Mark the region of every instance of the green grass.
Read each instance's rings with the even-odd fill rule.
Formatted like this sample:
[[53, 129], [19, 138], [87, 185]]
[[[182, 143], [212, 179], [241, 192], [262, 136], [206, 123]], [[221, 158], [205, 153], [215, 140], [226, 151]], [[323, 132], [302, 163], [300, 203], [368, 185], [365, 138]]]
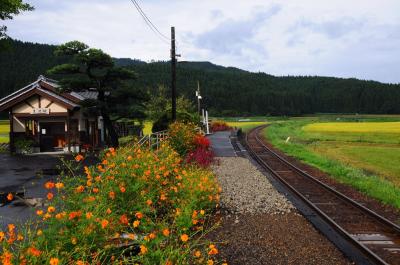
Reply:
[[249, 131], [249, 130], [258, 126], [267, 124], [267, 122], [263, 121], [257, 121], [241, 122], [234, 121], [230, 122], [227, 122], [229, 126], [234, 127], [240, 128], [245, 132]]
[[0, 143], [8, 143], [9, 141], [9, 121], [7, 120], [0, 120]]
[[[288, 154], [298, 158], [306, 163], [314, 166], [329, 174], [339, 181], [354, 187], [362, 192], [383, 202], [394, 206], [400, 209], [400, 180], [399, 176], [400, 168], [398, 161], [400, 161], [400, 147], [397, 136], [384, 134], [375, 133], [372, 135], [348, 132], [322, 133], [310, 132], [302, 128], [313, 122], [326, 121], [322, 118], [315, 119], [299, 119], [273, 123], [264, 133], [269, 141], [274, 145]], [[380, 118], [372, 117], [371, 119], [375, 121]], [[290, 140], [286, 142], [289, 136]]]
[[153, 123], [152, 121], [146, 121], [145, 120], [144, 125], [143, 131], [144, 135], [147, 135], [152, 133], [152, 129]]

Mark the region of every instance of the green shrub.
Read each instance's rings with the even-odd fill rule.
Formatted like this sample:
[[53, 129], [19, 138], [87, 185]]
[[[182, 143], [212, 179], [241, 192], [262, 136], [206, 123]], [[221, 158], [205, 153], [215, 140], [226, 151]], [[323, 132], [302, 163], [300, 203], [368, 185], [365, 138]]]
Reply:
[[[80, 177], [70, 173], [68, 178], [64, 178], [64, 183], [47, 182], [45, 186], [48, 190], [49, 207], [37, 211], [40, 221], [24, 228], [16, 228], [10, 224], [6, 233], [1, 232], [2, 240], [2, 262], [33, 264], [84, 264], [185, 264], [204, 263], [214, 259], [215, 247], [204, 240], [203, 235], [206, 231], [206, 221], [218, 202], [220, 189], [213, 174], [208, 170], [182, 163], [182, 158], [166, 144], [162, 144], [161, 148], [157, 151], [144, 150], [127, 147], [116, 150], [112, 149], [105, 153], [102, 162], [96, 166], [85, 168], [85, 175]], [[80, 162], [84, 157], [79, 155], [75, 159]], [[196, 258], [194, 253], [201, 254]]]

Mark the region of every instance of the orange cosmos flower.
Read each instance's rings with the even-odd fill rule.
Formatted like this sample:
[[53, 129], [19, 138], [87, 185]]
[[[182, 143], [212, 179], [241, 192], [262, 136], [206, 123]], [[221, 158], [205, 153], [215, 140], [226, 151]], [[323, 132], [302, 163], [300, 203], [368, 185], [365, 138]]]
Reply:
[[50, 265], [58, 265], [59, 263], [59, 259], [57, 258], [51, 258], [49, 262]]
[[101, 227], [104, 229], [108, 226], [109, 222], [108, 220], [104, 219], [101, 221]]
[[74, 211], [70, 213], [69, 216], [69, 220], [72, 220], [81, 216], [82, 215], [81, 211]]
[[83, 199], [84, 202], [92, 202], [96, 200], [96, 197], [92, 196], [88, 196], [88, 197]]
[[128, 225], [129, 221], [126, 215], [125, 214], [120, 217], [120, 222], [125, 225]]
[[113, 201], [115, 198], [115, 192], [111, 191], [109, 193], [109, 199], [110, 197]]
[[88, 187], [92, 186], [92, 182], [89, 178], [89, 181], [88, 179], [86, 184]]
[[64, 188], [64, 184], [60, 182], [59, 182], [55, 184], [55, 186], [57, 189], [61, 189]]
[[7, 198], [8, 201], [12, 201], [14, 197], [12, 193], [8, 193]]
[[129, 239], [134, 240], [138, 237], [134, 234], [130, 233], [129, 234], [128, 232], [127, 236]]
[[87, 212], [86, 215], [86, 219], [91, 219], [93, 215], [91, 212]]
[[30, 249], [29, 247], [27, 251], [28, 253], [28, 254], [33, 256], [38, 257], [40, 256], [42, 252], [34, 247], [30, 247]]
[[5, 233], [2, 231], [0, 231], [0, 242], [2, 242], [5, 238]]
[[44, 186], [45, 186], [46, 189], [51, 189], [55, 187], [55, 184], [53, 182], [49, 181], [50, 182], [46, 182]]
[[82, 193], [84, 190], [85, 189], [84, 186], [81, 185], [79, 186], [74, 190], [78, 193]]
[[198, 213], [195, 209], [192, 214], [192, 219], [195, 219], [197, 217]]
[[147, 200], [146, 203], [148, 206], [152, 205], [152, 201], [151, 200]]
[[208, 260], [207, 263], [207, 265], [214, 265], [214, 262], [212, 260]]
[[76, 161], [79, 162], [83, 160], [85, 158], [80, 154], [78, 154], [75, 158]]
[[182, 234], [184, 235], [180, 235], [182, 236], [180, 237], [182, 242], [187, 242], [189, 240], [189, 236], [186, 234]]
[[126, 188], [124, 186], [120, 186], [120, 190], [123, 194], [124, 193], [126, 192]]
[[99, 191], [99, 189], [98, 188], [94, 188], [92, 189], [93, 193], [98, 193]]
[[160, 200], [163, 201], [165, 201], [167, 198], [165, 194], [161, 194], [160, 196]]
[[140, 223], [140, 221], [139, 220], [135, 220], [133, 223], [134, 228], [138, 227]]
[[140, 254], [144, 255], [145, 254], [149, 251], [148, 250], [144, 245], [141, 245], [140, 248]]
[[47, 199], [50, 200], [52, 200], [54, 196], [53, 193], [48, 193], [47, 195]]
[[50, 214], [51, 213], [55, 212], [55, 207], [51, 206], [49, 206], [47, 210]]
[[197, 259], [198, 258], [201, 256], [201, 253], [198, 249], [197, 251], [195, 251], [194, 255]]
[[8, 251], [4, 251], [3, 255], [1, 255], [1, 260], [3, 265], [10, 265], [14, 264], [12, 262], [13, 255]]
[[218, 249], [214, 247], [211, 248], [210, 246], [210, 249], [208, 253], [210, 255], [214, 255], [218, 254]]
[[63, 215], [60, 213], [59, 213], [55, 215], [55, 218], [59, 220], [62, 219]]
[[41, 215], [43, 214], [43, 210], [38, 210], [37, 209], [36, 214], [40, 216]]
[[162, 232], [164, 236], [168, 237], [170, 234], [170, 233], [169, 229], [165, 228]]
[[109, 207], [106, 211], [107, 214], [111, 214], [112, 212], [110, 208]]
[[8, 230], [11, 234], [15, 228], [15, 225], [13, 224], [8, 224]]
[[150, 239], [152, 239], [156, 238], [156, 234], [154, 233], [150, 233], [149, 236]]
[[144, 215], [140, 212], [137, 212], [135, 215], [135, 216], [137, 219], [141, 219], [143, 216]]
[[101, 165], [98, 165], [97, 168], [100, 172], [104, 172], [105, 171]]

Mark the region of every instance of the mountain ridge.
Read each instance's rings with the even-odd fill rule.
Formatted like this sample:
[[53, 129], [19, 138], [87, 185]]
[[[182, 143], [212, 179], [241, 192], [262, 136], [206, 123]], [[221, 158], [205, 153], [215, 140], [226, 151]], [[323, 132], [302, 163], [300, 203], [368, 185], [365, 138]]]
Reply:
[[[201, 84], [203, 99], [203, 104], [217, 114], [228, 115], [263, 115], [267, 114], [278, 115], [298, 115], [319, 112], [354, 113], [400, 113], [400, 85], [383, 83], [378, 81], [349, 78], [310, 76], [275, 76], [261, 72], [252, 72], [233, 67], [226, 67], [206, 61], [182, 61], [177, 64], [177, 92], [195, 101], [194, 92], [197, 88], [197, 80]], [[48, 69], [63, 62], [63, 58], [58, 58], [53, 55], [55, 45], [31, 43], [14, 40], [10, 42], [13, 49], [0, 53], [0, 98], [20, 88], [33, 81], [41, 74], [45, 74]], [[139, 59], [123, 58], [114, 58], [115, 64], [121, 67], [127, 67], [137, 72], [139, 77], [132, 85], [146, 89], [153, 93], [159, 85], [170, 86], [170, 65], [168, 61], [160, 61], [144, 62]]]

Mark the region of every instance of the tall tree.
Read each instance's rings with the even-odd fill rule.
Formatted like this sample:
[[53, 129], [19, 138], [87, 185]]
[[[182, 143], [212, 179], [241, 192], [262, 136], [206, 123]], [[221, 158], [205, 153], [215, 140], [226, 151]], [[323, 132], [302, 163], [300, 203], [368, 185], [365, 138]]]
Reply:
[[[148, 91], [149, 95], [149, 100], [146, 104], [146, 115], [149, 120], [155, 121], [162, 116], [171, 112], [171, 105], [172, 107], [171, 99], [168, 95], [166, 87], [160, 84], [155, 92]], [[186, 97], [182, 95], [177, 98], [176, 104], [178, 113], [183, 113], [196, 114], [195, 106], [194, 106], [193, 102], [186, 98]]]
[[136, 75], [133, 71], [114, 66], [113, 58], [99, 49], [90, 48], [85, 44], [77, 41], [73, 41], [59, 46], [55, 51], [56, 56], [69, 57], [70, 63], [62, 64], [52, 68], [47, 72], [59, 77], [61, 90], [66, 91], [79, 91], [89, 89], [95, 89], [98, 93], [97, 99], [85, 101], [81, 104], [87, 109], [96, 112], [103, 117], [104, 125], [108, 134], [107, 140], [110, 145], [116, 147], [119, 145], [118, 140], [118, 136], [113, 125], [113, 119], [122, 118], [132, 118], [132, 115], [139, 115], [137, 110], [132, 108], [133, 104], [140, 104], [146, 98], [140, 93], [135, 93], [132, 87], [127, 84], [127, 81], [135, 79]]
[[[0, 5], [0, 19], [3, 21], [9, 19], [13, 19], [13, 16], [17, 15], [24, 11], [29, 11], [34, 10], [32, 6], [26, 3], [25, 3], [21, 0], [1, 0]], [[6, 35], [7, 27], [4, 25], [0, 25], [0, 51], [1, 51], [5, 44], [4, 40], [9, 37]]]

